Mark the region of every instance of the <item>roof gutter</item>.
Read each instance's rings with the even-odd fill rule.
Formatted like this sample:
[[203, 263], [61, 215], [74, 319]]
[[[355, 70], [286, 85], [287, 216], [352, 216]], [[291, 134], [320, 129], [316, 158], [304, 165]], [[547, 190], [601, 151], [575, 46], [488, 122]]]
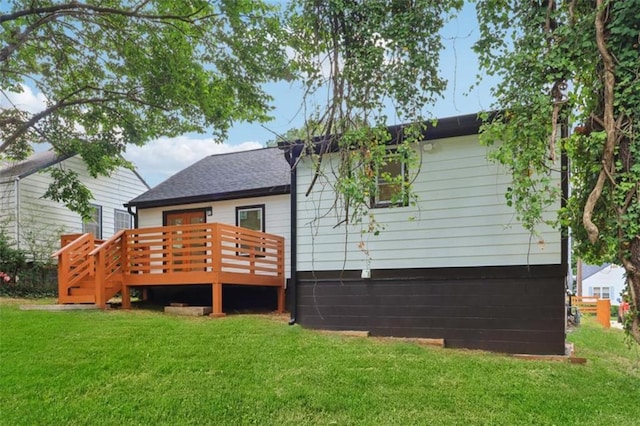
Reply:
[[125, 208], [131, 206], [138, 208], [146, 208], [163, 207], [175, 205], [221, 201], [234, 200], [241, 198], [251, 198], [274, 195], [287, 194], [290, 189], [290, 185], [280, 185], [267, 188], [262, 188], [216, 194], [207, 194], [168, 199], [160, 199], [144, 201], [136, 201], [135, 199], [125, 204]]

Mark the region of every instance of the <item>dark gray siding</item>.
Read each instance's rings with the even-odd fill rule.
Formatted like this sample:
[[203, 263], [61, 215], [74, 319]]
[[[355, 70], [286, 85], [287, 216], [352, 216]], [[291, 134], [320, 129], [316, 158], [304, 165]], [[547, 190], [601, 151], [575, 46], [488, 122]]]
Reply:
[[296, 319], [301, 325], [313, 328], [340, 330], [365, 330], [376, 336], [444, 338], [446, 347], [480, 349], [510, 353], [563, 354], [565, 350], [564, 307], [564, 283], [563, 268], [559, 265], [441, 268], [390, 270], [374, 270], [371, 279], [361, 280], [359, 271], [341, 271], [301, 272], [297, 273], [297, 308]]

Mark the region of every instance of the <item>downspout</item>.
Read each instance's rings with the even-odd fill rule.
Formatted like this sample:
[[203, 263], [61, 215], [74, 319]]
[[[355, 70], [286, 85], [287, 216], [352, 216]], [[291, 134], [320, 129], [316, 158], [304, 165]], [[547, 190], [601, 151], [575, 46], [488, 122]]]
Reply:
[[289, 290], [291, 309], [291, 316], [289, 321], [289, 325], [295, 325], [297, 316], [297, 272], [297, 169], [295, 166], [299, 153], [292, 152], [296, 147], [291, 147], [285, 153], [285, 157], [291, 168], [290, 195], [290, 240], [291, 238], [290, 270], [291, 276], [289, 284]]
[[137, 208], [135, 212], [132, 210], [132, 206], [128, 204], [124, 204], [123, 206], [127, 208], [127, 212], [134, 218], [134, 222], [133, 226], [136, 230], [138, 227], [138, 219]]
[[16, 176], [14, 179], [14, 185], [15, 207], [15, 234], [17, 249], [20, 250], [20, 177]]

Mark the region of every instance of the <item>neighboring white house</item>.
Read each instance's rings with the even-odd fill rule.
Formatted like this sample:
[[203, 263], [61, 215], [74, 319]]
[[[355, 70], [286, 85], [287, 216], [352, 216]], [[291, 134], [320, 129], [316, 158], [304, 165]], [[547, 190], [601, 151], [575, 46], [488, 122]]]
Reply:
[[610, 299], [613, 305], [618, 305], [621, 298], [621, 294], [625, 287], [626, 282], [625, 269], [620, 266], [612, 264], [604, 264], [599, 266], [583, 264], [582, 269], [582, 292], [583, 296], [592, 296], [604, 299]]
[[[345, 226], [334, 208], [333, 180], [337, 169], [337, 155], [325, 154], [319, 171], [299, 143], [280, 144], [296, 167], [292, 182], [292, 202], [294, 210], [292, 229], [298, 234], [292, 249], [296, 259], [289, 297], [295, 300], [292, 316], [299, 324], [313, 328], [367, 331], [374, 335], [444, 338], [447, 346], [486, 349], [507, 352], [560, 354], [565, 351], [564, 301], [567, 248], [560, 232], [549, 227], [540, 227], [538, 235], [532, 235], [518, 223], [514, 209], [506, 205], [505, 194], [511, 182], [509, 173], [487, 159], [487, 149], [478, 142], [479, 121], [474, 114], [438, 120], [437, 126], [429, 126], [424, 135], [424, 142], [414, 145], [422, 163], [414, 170], [406, 170], [406, 165], [398, 165], [396, 172], [409, 176], [419, 197], [418, 205], [392, 206], [384, 200], [373, 199], [369, 211], [384, 228], [377, 236], [366, 232], [368, 218], [361, 224]], [[402, 134], [402, 126], [389, 127], [392, 138], [388, 145], [391, 152]], [[335, 141], [318, 139], [316, 149], [330, 151]], [[553, 219], [560, 202], [547, 213]], [[557, 186], [561, 190], [560, 171], [555, 174]], [[381, 180], [379, 194], [385, 193]]]
[[[127, 201], [150, 188], [137, 172], [123, 167], [118, 168], [109, 176], [100, 176], [96, 178], [89, 176], [84, 162], [80, 156], [63, 157], [57, 155], [52, 151], [45, 151], [34, 154], [25, 160], [12, 163], [4, 163], [0, 168], [0, 226], [15, 243], [17, 247], [35, 255], [48, 255], [43, 251], [59, 248], [59, 238], [61, 233], [73, 233], [92, 232], [99, 239], [106, 239], [118, 230], [132, 226], [132, 216], [124, 206]], [[90, 189], [93, 195], [92, 205], [94, 209], [93, 220], [84, 223], [79, 214], [72, 212], [61, 203], [42, 198], [52, 180], [46, 169], [53, 166], [75, 171], [80, 176], [81, 182]]]
[[244, 227], [285, 237], [285, 259], [286, 277], [290, 278], [290, 168], [282, 152], [277, 148], [265, 148], [255, 150], [235, 152], [208, 156], [177, 173], [150, 190], [128, 202], [127, 206], [136, 210], [136, 228], [140, 228], [193, 223], [221, 223]]

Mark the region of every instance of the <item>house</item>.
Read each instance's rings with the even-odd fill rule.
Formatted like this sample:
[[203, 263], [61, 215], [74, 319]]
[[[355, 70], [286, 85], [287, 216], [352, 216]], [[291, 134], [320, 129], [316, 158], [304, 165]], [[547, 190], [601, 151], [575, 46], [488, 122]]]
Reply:
[[[109, 176], [100, 176], [96, 178], [89, 176], [85, 164], [80, 156], [61, 156], [50, 150], [33, 154], [25, 160], [0, 166], [0, 226], [16, 244], [17, 248], [25, 250], [31, 255], [48, 259], [52, 252], [59, 247], [61, 233], [93, 233], [97, 239], [106, 239], [119, 230], [132, 227], [132, 216], [123, 205], [132, 198], [149, 189], [149, 187], [137, 172], [123, 167], [118, 168]], [[79, 214], [71, 211], [61, 203], [42, 198], [52, 180], [46, 169], [54, 166], [74, 171], [79, 175], [81, 180], [92, 192], [93, 219], [89, 222], [83, 221]]]
[[582, 263], [581, 278], [582, 282], [578, 284], [581, 296], [591, 296], [603, 299], [610, 299], [612, 305], [618, 305], [621, 299], [621, 295], [626, 286], [626, 277], [624, 268], [614, 264], [590, 265]]
[[[308, 328], [367, 331], [376, 336], [443, 338], [447, 347], [482, 349], [511, 353], [565, 354], [565, 286], [567, 266], [567, 244], [560, 231], [543, 226], [534, 237], [518, 223], [514, 210], [506, 205], [505, 194], [510, 183], [510, 175], [498, 165], [487, 160], [487, 148], [478, 144], [480, 122], [474, 114], [439, 120], [436, 126], [428, 126], [422, 143], [414, 145], [421, 159], [419, 170], [411, 170], [419, 200], [415, 206], [374, 206], [368, 211], [386, 228], [377, 236], [362, 231], [369, 224], [345, 225], [332, 207], [335, 199], [330, 186], [337, 155], [325, 154], [319, 172], [300, 142], [280, 145], [291, 164], [298, 164], [293, 170], [291, 196], [292, 271], [288, 297], [292, 300], [292, 320]], [[402, 134], [402, 125], [388, 128], [391, 135], [389, 150]], [[558, 171], [554, 176], [559, 187], [566, 191], [566, 181]], [[333, 141], [318, 139], [315, 150], [327, 148]]]
[[[135, 228], [142, 228], [200, 223], [221, 223], [282, 236], [285, 240], [285, 275], [290, 278], [289, 258], [290, 248], [290, 168], [281, 151], [276, 147], [208, 156], [177, 173], [150, 190], [130, 200], [126, 206], [135, 212]], [[275, 307], [276, 293], [270, 288], [243, 286], [225, 286], [225, 308]], [[164, 301], [180, 301], [211, 304], [211, 286], [201, 286], [200, 291], [194, 285], [191, 289], [160, 287], [149, 290], [152, 297]], [[268, 299], [266, 306], [262, 301]]]

